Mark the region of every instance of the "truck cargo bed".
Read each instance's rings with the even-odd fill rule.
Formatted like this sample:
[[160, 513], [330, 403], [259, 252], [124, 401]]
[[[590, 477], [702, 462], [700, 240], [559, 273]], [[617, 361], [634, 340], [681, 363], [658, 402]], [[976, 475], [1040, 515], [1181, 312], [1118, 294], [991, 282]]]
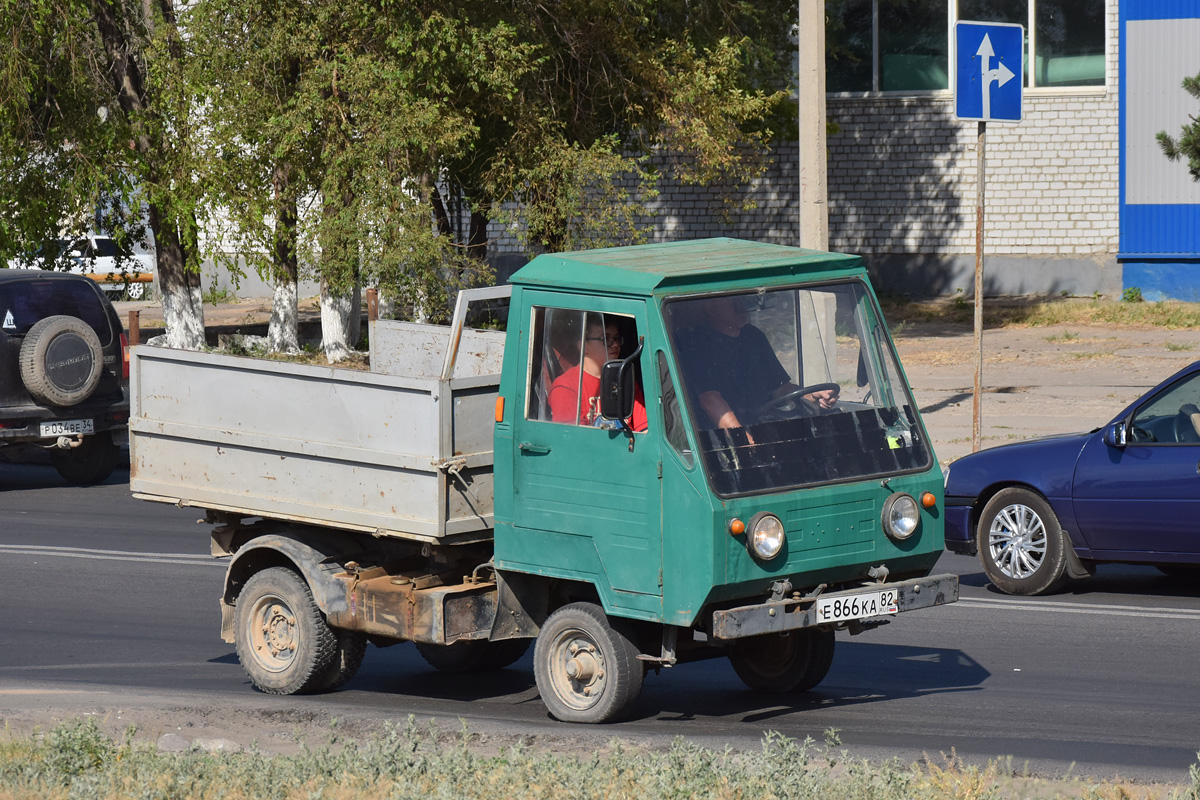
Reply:
[[[444, 326], [374, 322], [371, 337], [373, 345], [372, 363], [393, 374], [420, 349], [425, 360], [411, 359], [414, 374], [398, 375], [143, 346], [131, 350], [130, 489], [139, 498], [234, 513], [434, 542], [490, 539], [493, 503], [492, 432], [503, 333], [455, 330]], [[441, 346], [449, 358], [434, 357]]]

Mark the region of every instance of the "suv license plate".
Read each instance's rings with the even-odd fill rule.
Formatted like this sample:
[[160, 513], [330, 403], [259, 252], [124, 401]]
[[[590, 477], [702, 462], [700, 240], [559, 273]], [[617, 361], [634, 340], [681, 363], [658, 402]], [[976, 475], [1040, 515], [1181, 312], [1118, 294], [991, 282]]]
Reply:
[[81, 420], [64, 420], [40, 423], [40, 436], [44, 438], [63, 435], [82, 434], [94, 434], [94, 420], [90, 419]]
[[820, 624], [867, 618], [898, 613], [897, 600], [898, 590], [890, 589], [881, 591], [829, 598], [818, 598], [817, 603], [817, 619]]

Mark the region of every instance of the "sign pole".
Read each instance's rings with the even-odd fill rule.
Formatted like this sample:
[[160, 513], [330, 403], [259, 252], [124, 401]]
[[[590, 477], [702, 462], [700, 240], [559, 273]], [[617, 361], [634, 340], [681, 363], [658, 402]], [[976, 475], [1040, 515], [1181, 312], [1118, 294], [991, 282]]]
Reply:
[[984, 215], [985, 208], [986, 122], [981, 120], [978, 124], [977, 143], [977, 186], [976, 209], [976, 249], [974, 295], [974, 328], [975, 362], [972, 439], [972, 452], [979, 452], [981, 445], [981, 409], [983, 354], [982, 342], [983, 326], [983, 305]]
[[978, 120], [977, 147], [976, 248], [974, 312], [975, 365], [972, 434], [972, 453], [981, 449], [981, 418], [983, 353], [982, 342], [983, 326], [986, 139], [986, 122], [1019, 123], [1023, 117], [1023, 80], [1021, 76], [1024, 50], [1024, 26], [1010, 23], [988, 23], [960, 20], [955, 23], [954, 67], [955, 115], [958, 120]]

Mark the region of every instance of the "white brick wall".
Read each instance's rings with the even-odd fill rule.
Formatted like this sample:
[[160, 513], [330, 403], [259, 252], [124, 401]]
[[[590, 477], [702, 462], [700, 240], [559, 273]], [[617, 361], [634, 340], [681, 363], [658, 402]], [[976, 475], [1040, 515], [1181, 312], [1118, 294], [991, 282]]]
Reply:
[[[852, 99], [830, 98], [828, 114], [842, 129], [829, 139], [830, 248], [869, 254], [900, 253], [957, 254], [974, 253], [977, 161], [977, 123], [954, 120], [952, 98], [945, 96]], [[1116, 91], [1098, 94], [1070, 95], [1026, 92], [1023, 122], [1017, 125], [988, 124], [986, 135], [986, 253], [1035, 256], [1115, 255], [1118, 244], [1118, 132]]]

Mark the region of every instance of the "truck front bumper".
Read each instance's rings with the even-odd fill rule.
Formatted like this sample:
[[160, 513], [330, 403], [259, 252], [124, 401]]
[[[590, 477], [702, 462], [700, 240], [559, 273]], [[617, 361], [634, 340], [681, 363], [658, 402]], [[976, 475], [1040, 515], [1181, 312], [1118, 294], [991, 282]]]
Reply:
[[[854, 589], [823, 593], [815, 597], [788, 598], [713, 612], [712, 637], [718, 640], [729, 640], [812, 627], [841, 625], [869, 619], [884, 619], [894, 614], [956, 602], [959, 597], [959, 577], [953, 574], [942, 574], [890, 583], [866, 583]], [[873, 600], [878, 593], [895, 591], [895, 610], [879, 614], [865, 613], [861, 616], [829, 622], [820, 618], [822, 609], [828, 609], [828, 601], [855, 601], [858, 597]], [[867, 602], [866, 607], [869, 612], [871, 605]]]

